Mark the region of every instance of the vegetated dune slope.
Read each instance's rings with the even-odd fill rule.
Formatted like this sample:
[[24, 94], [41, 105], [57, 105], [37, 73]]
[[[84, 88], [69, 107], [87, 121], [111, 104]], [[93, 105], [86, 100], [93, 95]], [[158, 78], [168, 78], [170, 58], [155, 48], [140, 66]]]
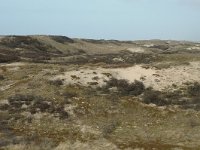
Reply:
[[177, 149], [184, 150], [200, 149], [200, 44], [191, 42], [181, 41], [163, 41], [159, 40], [141, 41], [94, 40], [92, 39], [73, 39], [62, 36], [5, 36], [0, 38], [0, 149], [24, 149], [28, 150], [37, 149], [49, 149], [62, 150], [69, 149], [86, 150], [90, 149], [103, 150], [101, 149], [114, 150], [120, 149], [127, 150], [138, 149], [173, 150]]

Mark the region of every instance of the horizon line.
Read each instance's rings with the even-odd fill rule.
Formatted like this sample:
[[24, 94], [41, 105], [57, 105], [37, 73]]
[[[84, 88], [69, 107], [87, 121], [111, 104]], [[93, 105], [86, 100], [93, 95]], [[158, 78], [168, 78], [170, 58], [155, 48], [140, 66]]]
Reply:
[[65, 35], [59, 34], [0, 34], [0, 37], [18, 36], [61, 36], [73, 39], [78, 39], [82, 40], [80, 39], [93, 40], [98, 40], [113, 41], [172, 41], [187, 42], [193, 42], [193, 43], [195, 42], [200, 43], [200, 40], [191, 40], [175, 39], [164, 39], [160, 38], [162, 39], [157, 38], [147, 39], [130, 39], [126, 40], [110, 38], [96, 38], [80, 37], [73, 37]]

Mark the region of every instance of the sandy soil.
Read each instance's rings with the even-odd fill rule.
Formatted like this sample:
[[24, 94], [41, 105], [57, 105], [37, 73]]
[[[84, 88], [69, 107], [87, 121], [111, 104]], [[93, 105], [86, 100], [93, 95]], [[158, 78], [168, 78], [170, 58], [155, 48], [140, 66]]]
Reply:
[[0, 66], [13, 67], [22, 66], [27, 65], [25, 63], [21, 62], [16, 62], [14, 63], [7, 63], [3, 64], [5, 63], [0, 64]]
[[89, 86], [92, 83], [96, 83], [96, 86], [101, 86], [105, 85], [108, 80], [112, 77], [129, 80], [131, 83], [135, 80], [139, 80], [143, 82], [147, 88], [148, 87], [150, 86], [157, 90], [161, 90], [170, 89], [173, 85], [174, 84], [178, 86], [182, 86], [184, 83], [191, 82], [200, 81], [200, 63], [198, 62], [191, 62], [190, 65], [184, 66], [178, 66], [167, 68], [168, 69], [156, 70], [155, 68], [151, 68], [147, 69], [143, 68], [142, 65], [137, 65], [132, 67], [124, 68], [107, 69], [103, 68], [91, 69], [81, 69], [76, 71], [72, 71], [66, 72], [62, 75], [59, 75], [52, 79], [63, 79], [66, 84], [77, 84], [85, 86]]
[[127, 50], [133, 53], [144, 53], [146, 51], [142, 48], [138, 47], [136, 48], [128, 48]]
[[77, 84], [85, 86], [86, 86], [90, 85], [88, 84], [92, 82], [97, 82], [99, 87], [100, 86], [105, 85], [106, 82], [105, 81], [109, 80], [109, 76], [108, 78], [105, 74], [102, 73], [108, 73], [109, 71], [102, 68], [97, 68], [99, 69], [81, 69], [76, 71], [72, 71], [66, 72], [62, 75], [59, 75], [52, 79], [63, 79], [65, 82], [65, 84]]
[[153, 47], [155, 45], [153, 44], [146, 44], [143, 46], [150, 48], [148, 47]]
[[187, 48], [187, 50], [200, 50], [200, 46], [198, 45], [196, 46], [195, 46]]
[[200, 81], [200, 73], [199, 75], [200, 69], [200, 63], [198, 62], [193, 62], [189, 64], [191, 65], [185, 66], [178, 66], [172, 67], [167, 69], [157, 70], [153, 68], [149, 69], [142, 68], [140, 65], [128, 68], [119, 69], [113, 70], [119, 74], [116, 77], [123, 79], [126, 79], [132, 82], [135, 80], [143, 80], [144, 84], [147, 86], [152, 86], [154, 89], [159, 90], [170, 89], [172, 86], [174, 84], [178, 86], [182, 86], [183, 84], [187, 82], [191, 82]]
[[[3, 67], [6, 67], [6, 70], [9, 70], [9, 71], [17, 71], [17, 70], [20, 70], [20, 67], [26, 65], [26, 63], [22, 63], [22, 62], [15, 62], [15, 63], [4, 64], [4, 63], [0, 64], [0, 73], [2, 73], [3, 72], [3, 69], [2, 69]], [[2, 67], [2, 68], [1, 67]]]

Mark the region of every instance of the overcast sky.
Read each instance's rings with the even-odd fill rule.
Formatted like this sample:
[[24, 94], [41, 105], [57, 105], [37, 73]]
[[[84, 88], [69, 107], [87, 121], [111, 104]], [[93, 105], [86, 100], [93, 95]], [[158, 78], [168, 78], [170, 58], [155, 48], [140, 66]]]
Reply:
[[71, 37], [82, 38], [109, 39], [128, 40], [151, 39], [162, 39], [183, 40], [200, 41], [200, 0], [0, 0], [0, 35], [23, 35], [32, 34], [63, 35]]

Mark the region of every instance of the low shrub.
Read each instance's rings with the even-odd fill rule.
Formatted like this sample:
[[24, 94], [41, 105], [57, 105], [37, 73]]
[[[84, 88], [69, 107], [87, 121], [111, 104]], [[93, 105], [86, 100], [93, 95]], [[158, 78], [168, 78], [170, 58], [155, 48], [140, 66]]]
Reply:
[[188, 94], [191, 96], [200, 96], [200, 83], [196, 82], [194, 83], [190, 86], [188, 88]]
[[29, 36], [8, 36], [4, 38], [1, 41], [1, 45], [3, 45], [10, 48], [20, 48], [31, 49], [44, 50], [44, 51], [50, 48], [51, 46], [45, 44], [36, 39]]
[[[18, 114], [23, 111], [27, 111], [31, 113], [32, 114], [34, 114], [38, 112], [47, 113], [53, 114], [55, 116], [61, 118], [59, 119], [64, 119], [69, 117], [68, 112], [65, 111], [64, 108], [63, 104], [54, 102], [40, 96], [33, 95], [29, 95], [17, 94], [8, 98], [8, 105], [0, 105], [0, 108], [4, 109], [2, 110], [7, 110], [12, 113]], [[21, 106], [26, 105], [25, 109]]]
[[92, 86], [96, 86], [100, 83], [96, 82], [87, 82], [88, 85]]
[[0, 81], [5, 79], [6, 78], [2, 75], [0, 75]]
[[145, 91], [145, 87], [143, 83], [139, 81], [135, 80], [133, 83], [129, 83], [128, 81], [124, 79], [119, 79], [114, 78], [110, 79], [107, 83], [106, 89], [107, 87], [108, 89], [113, 87], [117, 87], [119, 93], [123, 95], [132, 95], [137, 96], [141, 94]]
[[11, 62], [19, 61], [20, 59], [17, 52], [9, 50], [4, 49], [0, 49], [0, 63], [4, 63]]
[[64, 84], [63, 81], [64, 80], [58, 79], [54, 80], [50, 80], [49, 83], [50, 85], [59, 86], [63, 85]]
[[166, 50], [170, 48], [169, 47], [168, 45], [153, 45], [155, 46], [151, 46], [150, 48], [154, 48], [162, 50]]
[[63, 95], [65, 98], [66, 99], [76, 97], [78, 94], [74, 91], [65, 91], [63, 94]]
[[171, 102], [167, 101], [163, 94], [159, 91], [153, 90], [154, 89], [149, 89], [145, 91], [143, 97], [143, 102], [147, 104], [151, 104], [149, 103], [155, 104], [159, 106], [169, 105], [170, 103]]
[[68, 43], [72, 43], [76, 42], [72, 39], [65, 36], [50, 36], [50, 38], [59, 43], [63, 43], [61, 44]]
[[200, 104], [200, 97], [194, 97], [193, 99], [192, 97], [191, 103], [194, 104]]
[[117, 121], [113, 121], [108, 124], [103, 126], [102, 128], [102, 132], [104, 137], [107, 137], [115, 131], [120, 124], [121, 123]]
[[128, 85], [127, 89], [130, 95], [135, 95], [136, 96], [141, 94], [145, 91], [145, 87], [143, 83], [140, 81], [135, 80], [133, 83], [129, 84], [129, 87]]

